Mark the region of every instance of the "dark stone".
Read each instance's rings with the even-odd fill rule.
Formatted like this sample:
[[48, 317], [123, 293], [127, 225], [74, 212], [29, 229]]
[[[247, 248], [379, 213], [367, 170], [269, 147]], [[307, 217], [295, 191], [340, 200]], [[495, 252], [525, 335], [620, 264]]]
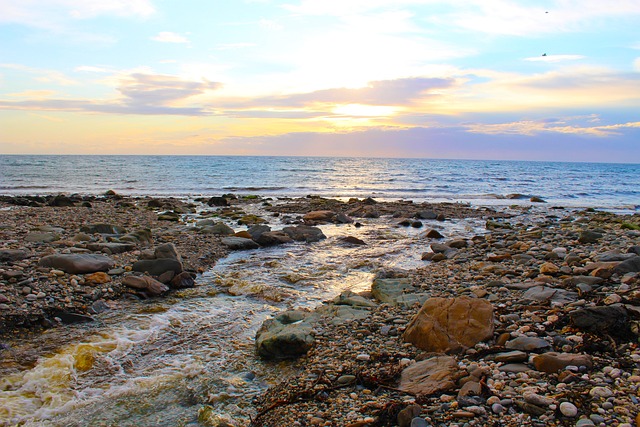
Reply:
[[584, 331], [593, 332], [615, 333], [625, 331], [628, 327], [629, 316], [627, 310], [622, 306], [617, 306], [607, 306], [591, 307], [580, 309], [570, 313], [570, 319], [574, 326]]
[[444, 238], [444, 237], [441, 233], [436, 230], [432, 229], [430, 229], [430, 230], [426, 232], [425, 237], [429, 238], [438, 239]]
[[184, 270], [181, 262], [175, 259], [167, 258], [160, 258], [162, 259], [144, 260], [140, 260], [134, 263], [132, 267], [133, 271], [146, 272], [153, 276], [158, 276], [167, 271], [172, 271], [178, 274]]
[[585, 230], [580, 233], [580, 235], [578, 239], [579, 242], [585, 244], [591, 243], [595, 243], [604, 236], [603, 235], [602, 233], [601, 233], [588, 230]]
[[268, 231], [261, 234], [255, 241], [262, 246], [273, 246], [292, 242], [293, 240], [290, 236], [285, 233], [281, 231]]
[[28, 253], [24, 250], [12, 249], [0, 249], [0, 262], [5, 262], [18, 261], [24, 259], [28, 257]]
[[75, 202], [67, 196], [60, 194], [62, 195], [57, 195], [50, 200], [48, 204], [50, 205], [48, 206], [59, 207], [71, 207], [75, 206]]
[[115, 263], [112, 259], [104, 255], [88, 254], [56, 254], [43, 257], [38, 264], [41, 267], [52, 268], [61, 270], [71, 274], [80, 274], [91, 273], [101, 271], [107, 271], [113, 267]]
[[399, 412], [397, 417], [398, 425], [400, 427], [410, 427], [413, 419], [421, 414], [422, 410], [420, 405], [413, 404], [406, 407]]
[[362, 240], [353, 236], [344, 236], [346, 237], [342, 237], [340, 240], [346, 243], [354, 245], [366, 245], [366, 243]]
[[154, 251], [155, 258], [160, 259], [167, 258], [176, 260], [181, 261], [181, 256], [179, 255], [175, 246], [173, 243], [166, 243], [156, 247]]
[[135, 249], [135, 245], [131, 243], [117, 243], [110, 242], [106, 243], [90, 243], [86, 245], [86, 248], [94, 252], [104, 252], [112, 254], [116, 254], [123, 253], [131, 251]]
[[77, 313], [67, 312], [58, 312], [53, 315], [60, 319], [63, 324], [71, 324], [84, 323], [93, 322], [95, 319], [90, 316]]
[[319, 241], [326, 238], [321, 229], [317, 227], [304, 225], [289, 227], [285, 227], [282, 231], [288, 235], [294, 240], [298, 241], [315, 242]]
[[229, 206], [229, 203], [226, 197], [217, 197], [215, 196], [210, 198], [206, 203], [210, 206], [218, 206], [220, 207]]
[[435, 220], [438, 218], [438, 214], [433, 211], [421, 211], [416, 214], [416, 218], [427, 220]]
[[625, 274], [631, 272], [640, 272], [640, 256], [636, 256], [626, 260], [622, 262], [615, 267], [613, 271], [619, 274]]
[[100, 300], [95, 301], [88, 310], [90, 314], [97, 314], [110, 310], [110, 307], [106, 304], [104, 300], [100, 299]]
[[191, 274], [183, 271], [183, 272], [175, 276], [170, 282], [170, 287], [173, 289], [180, 289], [191, 288], [195, 287], [195, 281]]
[[256, 249], [261, 246], [250, 238], [246, 238], [234, 236], [229, 236], [221, 238], [221, 242], [231, 250], [243, 250]]
[[415, 228], [421, 228], [423, 225], [424, 224], [420, 221], [413, 221], [411, 224], [412, 227]]
[[247, 231], [251, 236], [251, 237], [254, 241], [258, 241], [262, 234], [271, 231], [271, 227], [267, 225], [260, 224], [250, 227]]

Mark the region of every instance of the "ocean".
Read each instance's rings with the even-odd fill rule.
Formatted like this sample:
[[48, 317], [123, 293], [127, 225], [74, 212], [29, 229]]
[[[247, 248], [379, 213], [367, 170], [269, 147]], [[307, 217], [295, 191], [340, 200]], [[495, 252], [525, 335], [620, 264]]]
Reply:
[[439, 202], [444, 201], [484, 205], [528, 203], [531, 196], [537, 196], [551, 204], [575, 207], [600, 207], [613, 210], [636, 211], [640, 210], [640, 164], [573, 163], [553, 162], [369, 158], [218, 156], [111, 156], [57, 155], [1, 155], [0, 160], [0, 195], [36, 195], [58, 193], [101, 194], [110, 189], [125, 195], [148, 195], [181, 197], [219, 195], [226, 193], [275, 197], [297, 197], [311, 195], [340, 198], [363, 197]]

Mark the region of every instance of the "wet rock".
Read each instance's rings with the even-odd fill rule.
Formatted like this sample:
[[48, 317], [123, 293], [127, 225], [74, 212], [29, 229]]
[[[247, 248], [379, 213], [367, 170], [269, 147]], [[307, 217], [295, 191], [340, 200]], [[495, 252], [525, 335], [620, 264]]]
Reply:
[[210, 206], [216, 206], [220, 207], [229, 206], [229, 201], [224, 197], [215, 196], [210, 198], [206, 203]]
[[381, 303], [397, 304], [397, 298], [401, 296], [406, 292], [410, 292], [415, 290], [409, 278], [376, 278], [372, 284], [371, 288], [372, 296], [378, 301], [383, 302]]
[[367, 243], [360, 239], [353, 236], [347, 236], [340, 238], [340, 240], [348, 244], [355, 245], [361, 245], [359, 246], [367, 245], [365, 244]]
[[242, 237], [232, 236], [221, 238], [221, 242], [231, 250], [245, 250], [256, 249], [260, 247], [260, 245], [251, 239]]
[[417, 347], [427, 351], [442, 352], [463, 350], [493, 336], [493, 306], [488, 301], [480, 299], [474, 299], [467, 297], [460, 297], [456, 298], [429, 298], [420, 310], [409, 323], [403, 336], [405, 341], [413, 343]]
[[364, 297], [354, 293], [350, 291], [344, 291], [337, 297], [333, 301], [334, 304], [339, 305], [347, 305], [355, 307], [368, 307], [373, 308], [377, 307], [377, 304], [370, 300]]
[[84, 233], [93, 234], [110, 234], [115, 235], [124, 234], [127, 232], [125, 228], [120, 226], [109, 224], [90, 224], [88, 225], [84, 225], [80, 227], [80, 231]]
[[548, 352], [535, 356], [533, 359], [533, 365], [535, 366], [536, 370], [548, 373], [555, 373], [566, 368], [568, 366], [578, 366], [576, 367], [584, 366], [588, 369], [592, 369], [593, 365], [591, 356], [583, 354]]
[[293, 240], [290, 236], [282, 231], [268, 231], [263, 233], [255, 240], [259, 245], [264, 246], [272, 246], [284, 244], [292, 242]]
[[78, 313], [62, 311], [54, 313], [54, 317], [60, 319], [61, 323], [66, 324], [73, 324], [93, 322], [95, 319], [90, 316]]
[[416, 218], [427, 220], [435, 220], [438, 218], [438, 214], [436, 212], [432, 211], [421, 211], [416, 214]]
[[141, 276], [129, 275], [124, 277], [122, 283], [126, 286], [141, 292], [151, 297], [155, 296], [159, 296], [167, 292], [169, 289], [166, 285], [148, 276]]
[[421, 406], [413, 404], [408, 406], [400, 411], [397, 417], [398, 427], [410, 427], [413, 419], [417, 417], [421, 414], [422, 410]]
[[609, 251], [599, 254], [594, 257], [594, 261], [599, 262], [605, 262], [624, 261], [628, 259], [632, 258], [636, 255], [632, 253], [623, 253], [618, 250], [612, 250], [614, 251]]
[[91, 273], [99, 271], [107, 271], [112, 268], [115, 264], [114, 260], [104, 255], [86, 254], [57, 254], [42, 257], [37, 265], [44, 267], [58, 269], [71, 274], [80, 274]]
[[167, 258], [161, 258], [163, 259], [139, 260], [132, 265], [132, 270], [135, 271], [144, 273], [145, 272], [153, 276], [159, 276], [165, 272], [171, 271], [177, 274], [181, 273], [183, 270], [183, 266], [181, 262], [175, 259]]
[[98, 314], [110, 310], [110, 308], [106, 303], [104, 300], [100, 299], [100, 300], [95, 301], [91, 306], [88, 311], [91, 314]]
[[158, 220], [161, 221], [169, 221], [176, 222], [180, 220], [180, 216], [181, 215], [176, 212], [172, 211], [167, 211], [160, 213], [158, 216]]
[[93, 285], [101, 284], [105, 284], [111, 282], [111, 278], [107, 273], [103, 272], [97, 272], [85, 275], [85, 283]]
[[406, 368], [402, 371], [399, 389], [408, 392], [418, 395], [430, 395], [436, 393], [445, 392], [453, 389], [457, 386], [455, 382], [459, 374], [459, 369], [455, 358], [448, 356], [436, 356], [416, 363]]
[[271, 319], [266, 320], [256, 334], [256, 348], [259, 355], [267, 359], [285, 359], [296, 358], [306, 353], [313, 345], [315, 340], [312, 334], [312, 326], [304, 321], [308, 313], [294, 310], [295, 311], [286, 311]]
[[524, 336], [520, 336], [513, 339], [505, 343], [505, 348], [526, 351], [534, 351], [546, 349], [550, 348], [552, 346], [547, 341], [541, 338], [535, 337]]
[[513, 363], [524, 362], [528, 360], [528, 355], [526, 352], [515, 350], [514, 351], [499, 353], [495, 355], [495, 362]]
[[195, 281], [191, 274], [184, 271], [174, 276], [170, 281], [170, 285], [171, 289], [178, 289], [193, 288], [195, 285]]
[[152, 235], [150, 229], [139, 229], [118, 238], [119, 241], [125, 241], [145, 245], [149, 245], [153, 243]]
[[271, 227], [267, 225], [261, 224], [260, 224], [250, 227], [247, 231], [251, 237], [252, 240], [257, 241], [263, 234], [267, 232], [271, 232]]
[[304, 225], [299, 226], [285, 227], [282, 231], [288, 235], [295, 241], [305, 241], [309, 243], [319, 241], [326, 238], [322, 230], [316, 227], [312, 226]]
[[440, 239], [444, 238], [444, 237], [441, 233], [434, 229], [430, 229], [425, 233], [425, 237], [427, 238]]
[[226, 236], [234, 234], [234, 229], [221, 222], [216, 223], [211, 225], [205, 225], [200, 227], [200, 232], [204, 234], [208, 234]]
[[61, 195], [57, 195], [51, 199], [48, 203], [49, 206], [58, 207], [71, 207], [75, 206], [75, 202], [70, 198], [66, 195], [60, 194]]

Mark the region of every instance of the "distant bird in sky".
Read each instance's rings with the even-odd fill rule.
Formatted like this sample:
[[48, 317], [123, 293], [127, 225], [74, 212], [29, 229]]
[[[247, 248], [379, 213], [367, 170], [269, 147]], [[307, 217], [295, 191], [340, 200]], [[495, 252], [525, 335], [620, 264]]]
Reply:
[[547, 54], [545, 53], [543, 53], [542, 56], [547, 56]]

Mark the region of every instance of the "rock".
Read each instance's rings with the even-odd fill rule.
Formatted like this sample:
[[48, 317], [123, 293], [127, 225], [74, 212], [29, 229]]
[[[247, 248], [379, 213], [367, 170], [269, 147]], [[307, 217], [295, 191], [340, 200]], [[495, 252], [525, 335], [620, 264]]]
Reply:
[[493, 307], [488, 301], [480, 299], [474, 299], [467, 297], [460, 297], [456, 298], [429, 298], [420, 310], [414, 317], [408, 325], [403, 336], [405, 341], [413, 343], [417, 347], [427, 351], [442, 352], [463, 350], [472, 346], [493, 336]]
[[347, 215], [343, 213], [337, 213], [335, 217], [334, 216], [334, 221], [335, 223], [344, 224], [350, 224], [354, 222], [352, 218]]
[[167, 211], [160, 213], [158, 216], [158, 220], [161, 221], [171, 221], [176, 222], [180, 220], [180, 215], [177, 213], [173, 211]]
[[366, 307], [373, 308], [377, 307], [377, 304], [370, 300], [352, 292], [347, 290], [343, 292], [337, 297], [333, 301], [334, 304], [339, 305], [347, 305], [355, 307]]
[[552, 275], [554, 275], [558, 273], [560, 269], [559, 268], [559, 267], [554, 264], [549, 262], [546, 262], [541, 265], [539, 270], [541, 274]]
[[221, 238], [221, 242], [231, 250], [245, 250], [256, 249], [261, 246], [250, 238], [246, 238], [234, 236], [229, 236]]
[[233, 235], [235, 230], [222, 222], [218, 222], [212, 225], [205, 225], [200, 228], [200, 232], [204, 234], [220, 235], [224, 236]]
[[640, 272], [640, 256], [636, 256], [623, 261], [614, 268], [614, 272], [621, 275], [632, 272]]
[[336, 215], [333, 211], [327, 210], [320, 211], [313, 211], [308, 213], [303, 216], [303, 220], [305, 223], [315, 225], [313, 224], [331, 223]]
[[431, 250], [435, 253], [445, 253], [452, 249], [448, 246], [444, 244], [436, 243], [431, 243], [430, 246]]
[[58, 318], [64, 324], [73, 324], [93, 322], [95, 319], [90, 316], [77, 313], [62, 311], [54, 313], [54, 317]]
[[346, 237], [341, 237], [340, 240], [346, 243], [353, 245], [367, 245], [365, 244], [367, 243], [362, 240], [353, 236], [344, 236]]
[[80, 227], [80, 231], [84, 233], [93, 234], [112, 234], [116, 235], [123, 234], [127, 233], [126, 229], [120, 226], [108, 224], [91, 224], [89, 225], [84, 225]]
[[581, 232], [579, 236], [578, 241], [583, 244], [595, 243], [604, 236], [603, 235], [602, 233], [601, 233], [588, 230], [585, 230]]
[[626, 309], [622, 306], [613, 305], [611, 306], [605, 306], [591, 307], [580, 309], [570, 313], [570, 320], [574, 326], [584, 331], [593, 332], [607, 332], [614, 333], [628, 330], [628, 314]]
[[40, 243], [49, 243], [54, 241], [59, 240], [60, 236], [58, 234], [51, 232], [43, 232], [36, 231], [30, 232], [25, 236], [25, 242]]
[[247, 231], [251, 237], [252, 240], [257, 241], [263, 233], [269, 232], [271, 231], [271, 227], [267, 225], [261, 224], [260, 224], [250, 227]]
[[272, 246], [284, 244], [288, 243], [293, 242], [293, 239], [288, 235], [282, 231], [268, 231], [263, 233], [255, 240], [259, 245], [264, 246]]
[[0, 262], [12, 262], [21, 260], [26, 258], [29, 256], [27, 252], [23, 250], [13, 249], [0, 249]]
[[107, 271], [112, 268], [115, 264], [114, 260], [104, 255], [88, 254], [56, 254], [43, 257], [38, 264], [41, 267], [59, 269], [67, 273], [74, 274], [80, 274], [91, 273], [99, 271]]
[[636, 255], [632, 253], [622, 253], [618, 250], [612, 250], [599, 254], [594, 257], [594, 262], [609, 262], [624, 261], [628, 259], [632, 258]]
[[514, 351], [499, 353], [495, 355], [495, 362], [513, 363], [524, 362], [528, 360], [528, 355], [526, 352], [515, 350]]
[[548, 407], [555, 401], [551, 398], [544, 396], [538, 394], [533, 392], [525, 392], [523, 395], [525, 402], [536, 405], [542, 407]]
[[162, 259], [143, 260], [139, 260], [132, 265], [132, 270], [135, 271], [144, 273], [145, 272], [153, 276], [159, 276], [167, 271], [172, 271], [177, 274], [181, 273], [183, 270], [183, 266], [181, 262], [175, 259], [167, 258], [160, 258]]
[[531, 300], [543, 302], [547, 301], [560, 306], [576, 301], [579, 295], [575, 292], [568, 291], [561, 289], [552, 288], [544, 286], [536, 286], [527, 290], [522, 297], [525, 300]]
[[402, 371], [399, 389], [417, 395], [421, 395], [425, 396], [437, 393], [445, 392], [455, 388], [459, 369], [455, 358], [448, 356], [435, 356], [411, 365]]
[[99, 284], [103, 284], [111, 282], [111, 278], [107, 273], [103, 272], [96, 272], [89, 274], [85, 275], [85, 281], [86, 283], [94, 285]]
[[67, 196], [63, 194], [59, 194], [52, 198], [49, 202], [49, 206], [58, 207], [71, 207], [75, 206], [75, 202], [72, 200]]
[[170, 281], [170, 285], [171, 289], [178, 289], [193, 288], [195, 285], [195, 281], [191, 275], [187, 272], [184, 271], [174, 276]]
[[417, 417], [413, 419], [410, 425], [410, 427], [430, 427], [426, 420], [422, 418]]
[[427, 238], [440, 239], [444, 238], [444, 237], [441, 233], [434, 229], [430, 229], [425, 233], [425, 237]]
[[229, 206], [229, 201], [224, 197], [217, 197], [215, 196], [210, 198], [206, 203], [210, 206], [216, 206], [220, 207]]
[[131, 243], [121, 243], [110, 242], [106, 243], [88, 243], [86, 246], [87, 249], [94, 252], [102, 252], [110, 254], [116, 254], [123, 253], [131, 251], [135, 249], [135, 245]]
[[589, 371], [593, 366], [592, 359], [590, 355], [567, 353], [548, 352], [535, 356], [533, 359], [533, 364], [538, 371], [549, 373], [556, 373], [564, 369], [568, 366], [585, 366]]
[[547, 341], [541, 338], [535, 337], [523, 336], [519, 336], [505, 343], [505, 348], [526, 351], [533, 351], [545, 349], [552, 347]]
[[287, 359], [299, 357], [304, 354], [312, 347], [315, 340], [312, 334], [312, 326], [304, 321], [308, 313], [295, 310], [293, 311], [286, 311], [271, 319], [266, 320], [256, 334], [256, 348], [259, 355], [267, 359]]
[[522, 363], [508, 363], [510, 364], [506, 364], [499, 367], [499, 371], [501, 372], [512, 373], [522, 373], [527, 372], [532, 370], [530, 367]]
[[413, 404], [406, 407], [399, 412], [397, 417], [398, 427], [410, 427], [413, 419], [421, 414], [422, 409], [420, 405]]
[[124, 277], [122, 282], [124, 285], [142, 292], [149, 296], [159, 296], [167, 292], [169, 289], [166, 285], [148, 276], [139, 276], [129, 275]]
[[575, 286], [582, 283], [590, 286], [594, 286], [601, 283], [605, 280], [599, 277], [587, 276], [574, 276], [565, 279], [564, 278], [562, 282], [563, 286], [568, 287]]
[[292, 239], [297, 241], [316, 242], [326, 238], [321, 229], [311, 226], [303, 225], [292, 227], [286, 227], [281, 230], [292, 238]]
[[433, 211], [421, 211], [416, 214], [416, 218], [427, 220], [435, 220], [438, 218], [438, 214]]
[[546, 201], [541, 198], [537, 196], [534, 196], [530, 198], [530, 202], [535, 203], [547, 203]]
[[238, 224], [252, 226], [258, 224], [262, 224], [267, 222], [266, 220], [256, 215], [250, 214], [249, 215], [245, 215], [241, 217], [238, 221]]
[[467, 240], [463, 239], [456, 239], [446, 242], [447, 243], [445, 244], [451, 248], [457, 249], [461, 249], [465, 248], [469, 245], [468, 244]]
[[171, 259], [179, 261], [182, 261], [181, 256], [179, 255], [175, 246], [173, 243], [166, 243], [161, 245], [160, 245], [155, 248], [154, 253], [155, 258], [160, 259]]
[[119, 241], [124, 241], [136, 243], [145, 245], [152, 244], [153, 242], [151, 230], [147, 229], [140, 229], [133, 232], [127, 234], [118, 238]]
[[612, 390], [606, 387], [601, 386], [597, 386], [592, 388], [589, 392], [589, 396], [593, 398], [597, 398], [606, 399], [613, 396], [613, 394]]
[[559, 405], [559, 409], [562, 414], [567, 417], [574, 417], [578, 414], [578, 410], [576, 406], [570, 402], [563, 402]]
[[397, 305], [397, 298], [403, 295], [407, 291], [412, 291], [416, 289], [411, 284], [411, 280], [407, 278], [390, 278], [386, 279], [382, 278], [376, 278], [372, 284], [371, 287], [372, 296], [378, 301], [384, 303], [388, 303], [393, 305]]

